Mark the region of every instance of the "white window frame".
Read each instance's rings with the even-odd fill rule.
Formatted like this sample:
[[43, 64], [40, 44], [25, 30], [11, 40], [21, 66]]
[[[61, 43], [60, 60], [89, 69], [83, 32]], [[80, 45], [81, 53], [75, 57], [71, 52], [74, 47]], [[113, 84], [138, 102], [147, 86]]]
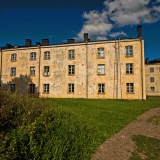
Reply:
[[16, 67], [12, 67], [11, 70], [11, 76], [16, 76]]
[[68, 86], [68, 93], [74, 93], [74, 83], [69, 83]]
[[43, 88], [44, 86], [44, 93], [49, 93], [49, 84], [44, 84]]
[[15, 92], [15, 84], [10, 84], [10, 90], [11, 92]]
[[30, 60], [36, 60], [36, 52], [31, 52], [30, 55]]
[[126, 74], [133, 74], [133, 63], [127, 63], [126, 66]]
[[151, 86], [151, 92], [155, 92], [155, 87], [153, 86]]
[[44, 53], [44, 58], [45, 60], [50, 59], [50, 53], [51, 52], [47, 51], [45, 52]]
[[35, 93], [35, 84], [29, 84], [29, 93], [32, 93], [30, 94]]
[[68, 65], [68, 74], [70, 75], [74, 75], [75, 73], [75, 65]]
[[105, 92], [105, 84], [103, 82], [102, 84], [98, 84], [98, 93], [100, 94], [104, 94]]
[[71, 59], [75, 59], [75, 50], [69, 50], [68, 53], [68, 59], [73, 60]]
[[133, 56], [133, 46], [128, 46], [124, 47], [126, 48], [126, 57], [127, 57]]
[[105, 74], [105, 64], [98, 64], [98, 74], [101, 75]]
[[17, 59], [17, 55], [18, 54], [14, 53], [12, 54], [11, 55], [11, 61], [16, 61]]
[[49, 66], [44, 66], [44, 76], [48, 76], [49, 74]]
[[134, 83], [126, 83], [126, 93], [134, 93]]
[[30, 75], [33, 76], [35, 75], [35, 67], [30, 67]]
[[150, 73], [153, 73], [154, 71], [154, 67], [151, 67], [150, 69]]
[[154, 77], [150, 77], [150, 82], [154, 82]]
[[97, 51], [98, 49], [98, 53], [97, 57], [100, 58], [104, 58], [105, 57], [104, 54], [104, 48], [98, 48]]

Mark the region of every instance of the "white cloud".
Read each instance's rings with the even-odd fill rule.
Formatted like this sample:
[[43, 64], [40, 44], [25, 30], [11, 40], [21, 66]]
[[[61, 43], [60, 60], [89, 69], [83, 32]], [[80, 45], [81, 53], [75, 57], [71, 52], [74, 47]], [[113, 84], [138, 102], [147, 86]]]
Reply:
[[111, 37], [119, 37], [120, 35], [125, 36], [127, 36], [127, 34], [122, 31], [121, 32], [117, 32], [111, 33], [108, 35]]
[[107, 37], [108, 35], [113, 36], [117, 36], [121, 35], [123, 36], [127, 36], [124, 32], [110, 33], [111, 29], [116, 27], [117, 28], [122, 27], [128, 25], [137, 25], [145, 23], [153, 23], [159, 20], [160, 18], [160, 6], [158, 6], [160, 0], [157, 0], [157, 3], [152, 3], [151, 4], [152, 0], [108, 0], [104, 1], [104, 6], [105, 6], [103, 10], [99, 12], [94, 10], [87, 13], [85, 12], [83, 15], [83, 19], [84, 17], [85, 21], [80, 32], [74, 37], [78, 40], [83, 40], [83, 35], [84, 33], [88, 33], [90, 38], [94, 40], [97, 39], [103, 39]]

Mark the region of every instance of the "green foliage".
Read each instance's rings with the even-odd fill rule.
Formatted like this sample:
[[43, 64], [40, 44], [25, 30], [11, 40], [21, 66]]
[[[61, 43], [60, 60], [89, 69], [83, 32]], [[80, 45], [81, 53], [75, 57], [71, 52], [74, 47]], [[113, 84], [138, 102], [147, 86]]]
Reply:
[[134, 135], [132, 138], [136, 145], [136, 149], [132, 154], [132, 158], [131, 156], [130, 160], [144, 160], [142, 159], [149, 160], [156, 160], [160, 159], [160, 140], [154, 138], [148, 137], [141, 135]]
[[[94, 139], [96, 132], [89, 127], [89, 124], [84, 123], [82, 119], [79, 121], [80, 119], [64, 110], [64, 111], [59, 108], [57, 109], [39, 101], [33, 99], [27, 96], [19, 96], [15, 94], [1, 93], [1, 111], [2, 117], [1, 121], [2, 129], [0, 132], [0, 159], [28, 159], [26, 160], [33, 159], [41, 159], [48, 160], [46, 159], [61, 160], [74, 159], [78, 160], [86, 159], [90, 159], [90, 153], [94, 151], [95, 148]], [[15, 103], [9, 103], [13, 101]], [[4, 104], [6, 104], [4, 108]], [[9, 127], [9, 129], [6, 128]]]

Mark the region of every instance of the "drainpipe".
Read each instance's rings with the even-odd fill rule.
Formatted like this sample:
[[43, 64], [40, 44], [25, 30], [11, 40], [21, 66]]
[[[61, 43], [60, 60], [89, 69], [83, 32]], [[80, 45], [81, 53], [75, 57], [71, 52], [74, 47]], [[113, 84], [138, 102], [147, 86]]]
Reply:
[[39, 67], [38, 65], [39, 71], [38, 84], [38, 97], [40, 97], [40, 72], [41, 66], [40, 68], [41, 64], [41, 47], [42, 46], [38, 45], [39, 51]]
[[88, 41], [87, 40], [85, 41], [86, 47], [86, 98], [88, 98], [88, 46], [87, 45]]

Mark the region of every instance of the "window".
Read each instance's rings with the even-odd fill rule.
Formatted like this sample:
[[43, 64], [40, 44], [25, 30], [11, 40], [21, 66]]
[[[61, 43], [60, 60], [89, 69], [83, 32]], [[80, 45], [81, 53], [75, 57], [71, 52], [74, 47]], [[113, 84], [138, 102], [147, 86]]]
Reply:
[[16, 68], [14, 67], [12, 68], [11, 69], [11, 76], [16, 76]]
[[126, 83], [126, 92], [129, 93], [134, 93], [134, 83]]
[[15, 92], [15, 84], [10, 84], [10, 90], [11, 92]]
[[49, 93], [49, 84], [44, 84], [44, 93]]
[[150, 68], [150, 72], [154, 72], [154, 68]]
[[74, 51], [75, 50], [69, 50], [68, 55], [69, 60], [70, 59], [74, 59], [75, 58]]
[[35, 84], [29, 84], [29, 93], [35, 93]]
[[128, 63], [127, 65], [126, 63], [126, 74], [130, 74], [133, 73], [133, 64], [132, 63]]
[[74, 84], [68, 84], [68, 93], [74, 93]]
[[50, 59], [50, 53], [51, 52], [47, 51], [45, 52], [44, 53], [44, 58], [45, 60]]
[[75, 65], [68, 65], [68, 74], [72, 75], [75, 74]]
[[151, 91], [154, 92], [155, 91], [155, 87], [151, 87]]
[[30, 55], [30, 60], [36, 60], [36, 52], [31, 52]]
[[103, 64], [98, 64], [98, 74], [105, 74], [105, 65]]
[[98, 48], [98, 58], [104, 58], [104, 48]]
[[11, 61], [16, 61], [17, 59], [17, 54], [13, 53], [12, 55], [11, 53]]
[[30, 75], [33, 76], [35, 75], [35, 67], [30, 67]]
[[49, 75], [49, 66], [44, 66], [44, 75], [47, 76]]
[[98, 93], [105, 93], [105, 84], [98, 84]]
[[133, 47], [131, 46], [127, 46], [125, 47], [126, 49], [126, 56], [133, 56]]
[[154, 82], [154, 77], [150, 77], [150, 82]]

